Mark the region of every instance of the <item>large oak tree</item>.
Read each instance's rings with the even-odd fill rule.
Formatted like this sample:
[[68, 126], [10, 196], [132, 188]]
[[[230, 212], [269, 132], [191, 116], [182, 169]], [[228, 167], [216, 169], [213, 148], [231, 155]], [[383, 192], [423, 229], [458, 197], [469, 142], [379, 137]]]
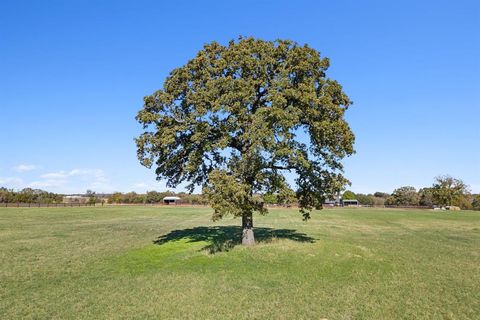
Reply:
[[170, 188], [185, 182], [191, 192], [199, 184], [214, 210], [213, 219], [219, 219], [228, 214], [242, 218], [243, 233], [242, 244], [254, 244], [252, 213], [266, 214], [262, 194], [275, 194], [280, 199], [292, 195], [285, 176], [290, 171], [295, 178], [295, 195], [304, 218], [308, 219], [313, 208], [320, 209], [325, 197], [333, 197], [349, 182], [343, 177], [341, 159], [353, 153], [354, 134], [343, 116], [351, 102], [338, 82], [325, 76], [330, 60], [321, 57], [320, 53], [306, 45], [302, 46], [287, 40], [265, 41], [252, 38], [240, 38], [225, 46], [215, 42], [208, 44], [183, 66], [173, 70], [164, 82], [163, 88], [144, 98], [144, 105], [135, 118], [143, 125], [144, 132], [136, 139], [139, 160], [146, 167], [154, 167], [158, 180], [166, 179]]
[[448, 175], [442, 176], [437, 176], [434, 183], [432, 188], [433, 192], [433, 196], [435, 203], [441, 206], [445, 206], [458, 205], [462, 200], [469, 192], [469, 187], [462, 180], [454, 178]]

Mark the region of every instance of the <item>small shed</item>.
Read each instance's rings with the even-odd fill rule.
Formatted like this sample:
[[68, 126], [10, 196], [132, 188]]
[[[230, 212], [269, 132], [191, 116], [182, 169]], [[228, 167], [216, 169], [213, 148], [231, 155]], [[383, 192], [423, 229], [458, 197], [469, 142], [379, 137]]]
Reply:
[[167, 205], [173, 204], [177, 204], [180, 203], [181, 199], [180, 197], [172, 196], [168, 196], [163, 198], [163, 203]]
[[342, 200], [342, 202], [343, 206], [359, 206], [359, 204], [358, 200], [354, 199], [350, 199], [352, 200]]

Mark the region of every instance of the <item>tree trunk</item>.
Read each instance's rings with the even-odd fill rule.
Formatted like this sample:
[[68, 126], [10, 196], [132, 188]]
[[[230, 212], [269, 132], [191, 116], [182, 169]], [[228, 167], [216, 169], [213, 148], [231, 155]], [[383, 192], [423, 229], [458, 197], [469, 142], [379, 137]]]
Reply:
[[250, 214], [244, 214], [242, 217], [242, 229], [243, 227], [242, 236], [242, 245], [249, 246], [251, 246], [255, 244], [253, 228], [253, 220], [252, 213], [248, 213]]

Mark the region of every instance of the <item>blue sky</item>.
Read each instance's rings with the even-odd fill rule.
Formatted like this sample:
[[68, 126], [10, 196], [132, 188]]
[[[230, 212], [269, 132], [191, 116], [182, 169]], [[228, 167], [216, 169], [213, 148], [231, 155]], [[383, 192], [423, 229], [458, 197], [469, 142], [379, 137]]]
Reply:
[[31, 186], [56, 192], [73, 193], [92, 189], [98, 191], [165, 190], [165, 182], [155, 182], [154, 173], [138, 164], [133, 138], [141, 131], [133, 117], [142, 106], [142, 98], [161, 87], [170, 70], [183, 64], [208, 42], [214, 40], [224, 43], [240, 35], [269, 39], [286, 38], [308, 44], [332, 60], [328, 76], [339, 81], [354, 102], [347, 116], [357, 138], [355, 155], [345, 161], [345, 173], [352, 183], [351, 189], [357, 192], [391, 191], [402, 185], [429, 186], [437, 174], [448, 174], [463, 179], [474, 192], [480, 192], [480, 3], [476, 1], [178, 1], [171, 2], [149, 1], [4, 1], [0, 2], [0, 135], [2, 139], [0, 154], [0, 185], [16, 188]]

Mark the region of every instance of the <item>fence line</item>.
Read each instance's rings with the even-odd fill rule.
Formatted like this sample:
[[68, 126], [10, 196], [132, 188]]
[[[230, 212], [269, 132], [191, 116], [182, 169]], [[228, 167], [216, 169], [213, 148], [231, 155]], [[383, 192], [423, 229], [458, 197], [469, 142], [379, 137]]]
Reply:
[[161, 207], [176, 206], [188, 206], [205, 207], [209, 207], [201, 204], [190, 204], [186, 203], [178, 204], [165, 204], [161, 202], [159, 203], [142, 203], [122, 204], [112, 203], [114, 204], [100, 203], [93, 204], [85, 203], [20, 203], [14, 202], [16, 203], [0, 203], [0, 207], [16, 207], [20, 208], [35, 207], [65, 207], [63, 208], [72, 207], [89, 207], [124, 206], [128, 206], [156, 207], [163, 206]]
[[0, 207], [19, 207], [23, 208], [30, 207], [88, 207], [95, 206], [95, 204], [81, 203], [0, 203]]
[[403, 205], [386, 205], [383, 207], [387, 208], [391, 208], [408, 209], [432, 209], [432, 206], [423, 206], [417, 205], [419, 206]]

